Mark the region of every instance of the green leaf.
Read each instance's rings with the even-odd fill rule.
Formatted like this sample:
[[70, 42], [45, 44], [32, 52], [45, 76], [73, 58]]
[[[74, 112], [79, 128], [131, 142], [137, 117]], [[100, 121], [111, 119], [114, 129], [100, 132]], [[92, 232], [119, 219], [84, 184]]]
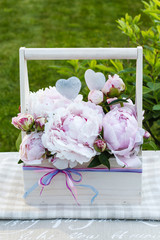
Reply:
[[153, 110], [160, 111], [160, 104], [155, 105], [153, 106]]
[[126, 28], [126, 24], [124, 18], [120, 18], [122, 19], [117, 20], [117, 23], [121, 26], [119, 27], [122, 31], [123, 30]]
[[147, 81], [145, 82], [149, 82], [152, 81], [152, 78], [149, 76], [145, 74], [143, 74], [143, 79]]
[[108, 104], [109, 105], [114, 105], [121, 102], [129, 102], [125, 99], [117, 99]]
[[150, 88], [143, 86], [143, 94], [146, 94], [152, 91]]
[[141, 14], [137, 15], [136, 15], [133, 20], [133, 23], [138, 23], [141, 17]]
[[[158, 111], [157, 111], [153, 113], [152, 117], [155, 118], [159, 118], [160, 116], [160, 112]], [[159, 125], [158, 122], [157, 120], [157, 124]]]
[[160, 120], [159, 120], [156, 122], [159, 127], [160, 125]]
[[156, 3], [155, 4], [159, 6], [160, 8], [160, 1], [158, 0], [154, 0], [152, 1]]
[[18, 162], [18, 164], [20, 164], [24, 162], [20, 159]]
[[144, 49], [144, 56], [145, 58], [151, 66], [153, 66], [155, 61], [155, 54], [149, 50], [148, 49]]
[[152, 91], [156, 91], [156, 90], [160, 89], [160, 83], [158, 83], [148, 82], [147, 85], [151, 90], [152, 88]]
[[96, 67], [97, 63], [97, 61], [96, 60], [92, 60], [89, 65], [90, 68], [93, 69]]
[[57, 65], [50, 65], [49, 68], [58, 69], [63, 68], [63, 66]]
[[156, 145], [153, 141], [150, 141], [143, 144], [143, 149], [150, 150], [157, 150], [158, 149]]
[[112, 67], [108, 67], [104, 65], [100, 64], [98, 65], [97, 65], [94, 67], [102, 71], [107, 71], [108, 72], [115, 73], [115, 69]]
[[116, 61], [111, 60], [110, 61], [114, 67], [115, 67], [118, 72], [123, 70], [123, 65], [121, 61], [119, 60], [114, 60]]
[[150, 6], [149, 5], [146, 1], [142, 1], [142, 2], [145, 6], [146, 8]]
[[72, 70], [68, 68], [65, 68], [57, 70], [58, 73], [63, 75], [69, 77], [73, 74]]
[[118, 74], [125, 73], [135, 73], [136, 72], [136, 68], [132, 68], [134, 67], [130, 68], [125, 68], [125, 69], [118, 72]]
[[21, 132], [20, 132], [16, 141], [16, 147], [17, 151], [19, 151], [20, 145], [22, 141], [22, 139]]
[[68, 60], [67, 62], [74, 68], [75, 72], [77, 72], [79, 67], [79, 60]]
[[109, 158], [112, 156], [106, 151], [104, 152], [103, 152], [99, 155], [99, 159], [100, 163], [104, 165], [105, 167], [106, 165], [108, 169], [110, 169], [110, 165]]
[[96, 167], [102, 164], [101, 163], [99, 160], [99, 159], [98, 155], [96, 155], [93, 160], [92, 160], [88, 166], [88, 168], [91, 168]]

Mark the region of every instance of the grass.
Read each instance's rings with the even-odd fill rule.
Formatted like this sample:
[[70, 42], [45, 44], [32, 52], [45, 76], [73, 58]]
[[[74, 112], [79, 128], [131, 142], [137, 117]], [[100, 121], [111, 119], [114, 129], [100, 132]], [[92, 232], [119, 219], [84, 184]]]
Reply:
[[[125, 1], [123, 0], [91, 0], [87, 1], [83, 0], [63, 0], [59, 1], [55, 0], [1, 0], [0, 3], [0, 87], [0, 151], [16, 151], [15, 142], [19, 132], [11, 124], [11, 118], [17, 114], [20, 100], [19, 97], [19, 62], [18, 51], [21, 46], [30, 47], [117, 47], [123, 47], [128, 45], [128, 38], [120, 32], [117, 27], [116, 20], [121, 17], [127, 12], [133, 16], [139, 14], [142, 4], [139, 0], [134, 1], [134, 7], [132, 0]], [[52, 61], [31, 61], [29, 64], [29, 77], [31, 91], [54, 84], [59, 77], [55, 70], [48, 68]]]

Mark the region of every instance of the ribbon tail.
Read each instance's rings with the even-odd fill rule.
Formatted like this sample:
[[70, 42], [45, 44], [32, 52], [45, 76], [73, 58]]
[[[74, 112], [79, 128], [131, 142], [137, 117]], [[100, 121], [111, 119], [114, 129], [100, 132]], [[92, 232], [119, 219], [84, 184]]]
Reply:
[[38, 182], [36, 183], [27, 191], [25, 193], [23, 196], [23, 198], [25, 198], [33, 191], [39, 186]]
[[[78, 206], [79, 205], [80, 205], [77, 199], [77, 191], [74, 184], [73, 184], [71, 180], [68, 176], [67, 174], [66, 177], [66, 185], [68, 189], [71, 193], [75, 200]], [[69, 180], [69, 185], [68, 183]]]
[[88, 185], [79, 184], [75, 186], [80, 186], [88, 188], [92, 190], [95, 194], [92, 198], [91, 201], [91, 203], [92, 205], [95, 199], [98, 195], [99, 194], [98, 190], [93, 187], [94, 186]]

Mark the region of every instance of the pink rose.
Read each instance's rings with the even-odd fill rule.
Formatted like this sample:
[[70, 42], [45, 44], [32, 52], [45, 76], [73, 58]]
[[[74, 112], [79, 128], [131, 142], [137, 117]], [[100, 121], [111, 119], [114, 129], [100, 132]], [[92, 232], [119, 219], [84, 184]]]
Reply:
[[26, 164], [40, 164], [43, 159], [43, 155], [45, 154], [45, 149], [42, 143], [41, 137], [42, 135], [42, 133], [38, 133], [34, 132], [34, 133], [29, 134], [24, 137], [20, 146], [20, 159]]
[[66, 108], [62, 109], [57, 109], [54, 115], [52, 114], [48, 119], [48, 121], [45, 125], [45, 132], [42, 137], [43, 144], [52, 154], [56, 154], [53, 161], [53, 165], [58, 168], [63, 169], [69, 167], [73, 167], [77, 165], [77, 163], [89, 162], [91, 158], [97, 154], [94, 148], [94, 142], [97, 137], [102, 129], [103, 112], [101, 107], [94, 104], [90, 102], [84, 102], [74, 103], [74, 102]]
[[133, 167], [137, 167], [141, 165], [141, 161], [139, 159], [137, 155], [143, 142], [144, 130], [138, 127], [138, 123], [131, 109], [130, 109], [126, 107], [118, 108], [116, 107], [108, 113], [105, 116], [103, 120], [103, 126], [104, 138], [106, 142], [108, 147], [115, 156], [118, 164], [122, 166]]
[[98, 104], [102, 103], [103, 101], [103, 95], [102, 91], [98, 90], [91, 90], [88, 95], [88, 100], [97, 105]]
[[123, 92], [125, 89], [125, 85], [122, 79], [116, 74], [112, 77], [111, 75], [107, 76], [109, 77], [104, 86], [102, 90], [102, 91], [106, 96], [111, 97], [118, 97], [122, 91]]
[[33, 126], [34, 123], [34, 119], [32, 115], [30, 114], [25, 114], [19, 113], [17, 117], [13, 117], [12, 120], [12, 124], [17, 128], [21, 130], [26, 131], [30, 130]]
[[[29, 96], [29, 111], [35, 118], [40, 117], [46, 117], [51, 113], [53, 113], [56, 109], [60, 108], [64, 108], [68, 106], [72, 101], [64, 97], [57, 91], [55, 87], [51, 87], [47, 88], [38, 90], [40, 91], [35, 92], [31, 92]], [[82, 99], [82, 95], [78, 95], [76, 99], [73, 101], [81, 101]]]

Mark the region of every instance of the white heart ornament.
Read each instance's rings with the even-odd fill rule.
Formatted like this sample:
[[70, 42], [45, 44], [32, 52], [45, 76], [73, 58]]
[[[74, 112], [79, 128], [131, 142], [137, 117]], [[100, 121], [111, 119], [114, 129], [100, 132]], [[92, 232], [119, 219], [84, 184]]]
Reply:
[[104, 74], [100, 72], [95, 73], [93, 70], [89, 69], [85, 72], [85, 80], [87, 85], [90, 90], [101, 90], [104, 86], [106, 80]]
[[68, 99], [72, 100], [76, 98], [79, 93], [81, 88], [81, 84], [80, 80], [76, 77], [72, 77], [66, 80], [67, 79], [59, 79], [56, 83], [56, 88], [59, 93], [63, 96], [64, 96]]

